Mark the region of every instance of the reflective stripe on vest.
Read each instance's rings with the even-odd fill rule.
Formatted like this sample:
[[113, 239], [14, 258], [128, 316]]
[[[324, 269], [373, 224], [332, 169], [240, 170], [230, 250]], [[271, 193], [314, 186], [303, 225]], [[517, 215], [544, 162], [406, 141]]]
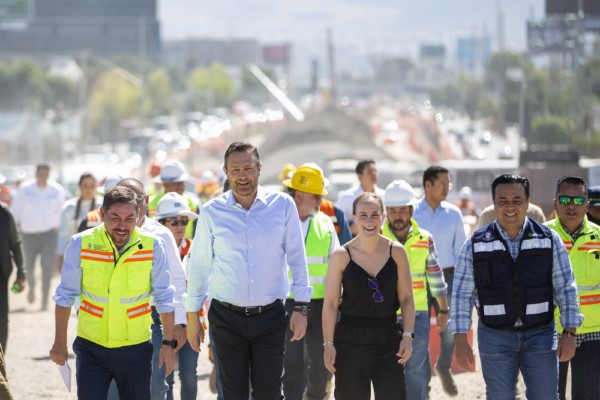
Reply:
[[131, 308], [127, 309], [127, 314], [129, 319], [137, 318], [138, 317], [151, 313], [152, 309], [149, 303], [144, 303], [144, 304]]
[[121, 298], [120, 301], [121, 304], [129, 304], [137, 302], [146, 298], [150, 296], [151, 293], [149, 292], [142, 294], [141, 295], [129, 298]]
[[82, 249], [79, 257], [83, 260], [87, 260], [114, 263], [114, 256], [113, 252], [97, 251], [89, 249]]
[[[412, 280], [413, 295], [416, 311], [427, 311], [427, 283], [426, 274], [427, 258], [429, 254], [429, 243], [430, 237], [428, 232], [419, 228], [417, 222], [410, 218], [411, 227], [404, 245], [409, 261]], [[382, 229], [382, 234], [386, 237], [394, 241], [398, 242], [398, 240], [390, 228], [388, 219], [386, 220]]]
[[[575, 242], [557, 218], [545, 224], [558, 233], [569, 252], [569, 256], [578, 291], [580, 311], [584, 316], [583, 324], [577, 329], [577, 334], [583, 334], [595, 332], [600, 332], [600, 241], [600, 226], [590, 223], [585, 216], [583, 225]], [[555, 319], [558, 331], [563, 330], [560, 321], [560, 313], [557, 307], [555, 314]]]
[[96, 306], [85, 300], [83, 300], [80, 306], [80, 310], [89, 314], [95, 317], [102, 318], [102, 317], [104, 313], [104, 309], [100, 307]]

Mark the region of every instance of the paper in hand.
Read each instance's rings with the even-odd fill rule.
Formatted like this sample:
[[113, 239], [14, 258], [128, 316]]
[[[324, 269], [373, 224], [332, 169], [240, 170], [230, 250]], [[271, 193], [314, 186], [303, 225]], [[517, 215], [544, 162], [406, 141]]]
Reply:
[[68, 360], [66, 360], [64, 365], [60, 365], [58, 366], [59, 372], [68, 391], [69, 392], [71, 392], [71, 368], [68, 363]]

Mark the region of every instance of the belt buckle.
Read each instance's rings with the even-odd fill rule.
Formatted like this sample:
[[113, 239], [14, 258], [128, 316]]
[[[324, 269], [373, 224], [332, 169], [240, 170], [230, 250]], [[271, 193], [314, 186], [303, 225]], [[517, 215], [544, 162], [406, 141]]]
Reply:
[[262, 311], [262, 306], [256, 306], [252, 307], [245, 307], [245, 316], [250, 316], [254, 315], [250, 313], [250, 309], [251, 310], [257, 309], [258, 310], [257, 314], [260, 314]]

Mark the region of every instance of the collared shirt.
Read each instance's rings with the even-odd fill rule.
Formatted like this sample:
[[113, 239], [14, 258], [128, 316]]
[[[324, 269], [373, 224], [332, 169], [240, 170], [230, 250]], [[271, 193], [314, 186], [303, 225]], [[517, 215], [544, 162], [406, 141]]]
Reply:
[[[579, 312], [579, 305], [576, 285], [568, 253], [559, 235], [551, 229], [553, 253], [552, 278], [554, 303], [558, 305], [561, 313], [560, 320], [561, 324], [566, 327], [580, 327], [584, 317]], [[450, 319], [448, 327], [452, 333], [467, 333], [471, 325], [471, 315], [473, 307], [476, 303], [476, 291], [473, 270], [473, 262], [472, 241], [469, 237], [461, 251], [455, 274]], [[530, 223], [527, 216], [525, 222], [515, 240], [510, 239], [502, 227], [495, 220], [498, 230], [508, 246], [508, 250], [514, 261], [518, 256], [526, 224]]]
[[[438, 258], [433, 236], [429, 235], [428, 254], [426, 260], [426, 268], [425, 272], [430, 292], [433, 297], [441, 297], [447, 295], [447, 285], [444, 278], [443, 272], [438, 262]], [[408, 236], [413, 229], [412, 225], [409, 230]], [[405, 241], [398, 241], [404, 246]]]
[[247, 210], [237, 203], [231, 190], [209, 201], [202, 207], [198, 221], [196, 233], [190, 253], [188, 272], [188, 287], [185, 303], [187, 312], [198, 312], [208, 296], [209, 290], [212, 298], [239, 306], [246, 307], [267, 305], [278, 299], [286, 298], [290, 290], [287, 275], [288, 264], [292, 275], [291, 293], [297, 301], [310, 302], [312, 290], [308, 283], [308, 274], [304, 243], [298, 214], [295, 204], [290, 196], [284, 193], [269, 192], [259, 185], [256, 198], [251, 207]]
[[[64, 262], [59, 283], [52, 298], [58, 306], [67, 307], [71, 307], [79, 298], [81, 291], [82, 270], [80, 262], [80, 256], [83, 232], [73, 235], [65, 251]], [[153, 259], [153, 265], [151, 274], [152, 284], [152, 295], [157, 309], [159, 313], [166, 313], [174, 311], [173, 303], [175, 290], [171, 283], [168, 263], [163, 239], [146, 232], [143, 234], [154, 236]], [[127, 249], [127, 245], [124, 245], [121, 250]]]
[[11, 209], [22, 234], [31, 234], [47, 232], [53, 229], [58, 229], [60, 225], [60, 217], [62, 210], [62, 206], [66, 199], [66, 194], [62, 186], [52, 180], [48, 180], [46, 186], [42, 188], [38, 186], [37, 181], [31, 180], [23, 183], [15, 195], [11, 203]]
[[[340, 246], [339, 240], [336, 233], [333, 223], [329, 217], [328, 222], [330, 233], [332, 238], [329, 251], [329, 255], [331, 255], [335, 249], [335, 248]], [[314, 217], [313, 215], [309, 215], [304, 221], [301, 221], [301, 225], [304, 242], [306, 242], [306, 238], [307, 236], [310, 223]]]
[[443, 269], [453, 267], [456, 265], [460, 251], [465, 241], [466, 237], [462, 215], [459, 208], [452, 204], [446, 201], [441, 202], [435, 210], [431, 208], [424, 196], [414, 207], [413, 219], [417, 222], [420, 227], [428, 231], [434, 236], [439, 263]]
[[[174, 318], [175, 316], [174, 324], [187, 324], [187, 318], [183, 302], [183, 297], [186, 291], [186, 275], [182, 263], [178, 247], [171, 231], [156, 220], [145, 216], [141, 229], [156, 236], [164, 240], [166, 256], [168, 262], [171, 282], [175, 289], [175, 301], [174, 303], [175, 311]], [[154, 306], [154, 297], [151, 302]]]
[[[344, 213], [347, 220], [349, 224], [353, 224], [352, 217], [352, 208], [354, 200], [357, 196], [365, 191], [361, 184], [357, 183], [348, 189], [340, 192], [338, 196], [338, 201], [334, 204], [339, 207]], [[374, 189], [376, 194], [383, 199], [384, 193], [385, 195], [385, 190], [375, 185]]]

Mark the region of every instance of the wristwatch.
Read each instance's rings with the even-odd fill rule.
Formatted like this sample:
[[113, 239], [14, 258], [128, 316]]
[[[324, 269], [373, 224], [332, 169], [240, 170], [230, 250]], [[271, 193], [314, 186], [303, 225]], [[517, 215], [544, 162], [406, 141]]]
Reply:
[[162, 345], [165, 345], [170, 347], [174, 349], [177, 347], [177, 340], [173, 339], [174, 340], [167, 340], [163, 339], [162, 341]]
[[448, 308], [444, 309], [439, 309], [438, 313], [441, 314], [448, 314], [449, 310]]
[[414, 339], [414, 333], [412, 332], [406, 331], [402, 333], [402, 337], [410, 337], [413, 341]]
[[296, 302], [293, 309], [294, 312], [298, 312], [302, 314], [303, 316], [307, 316], [307, 315], [310, 310], [308, 303], [304, 303]]

